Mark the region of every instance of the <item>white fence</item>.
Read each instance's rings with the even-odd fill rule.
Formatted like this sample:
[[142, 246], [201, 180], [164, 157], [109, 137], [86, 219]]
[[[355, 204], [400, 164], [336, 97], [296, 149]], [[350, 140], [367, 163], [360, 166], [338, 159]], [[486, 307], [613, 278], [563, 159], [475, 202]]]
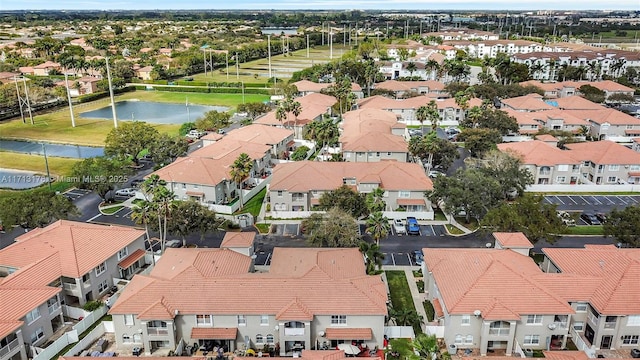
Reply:
[[62, 305], [62, 309], [63, 315], [69, 318], [77, 320], [85, 317], [91, 313], [80, 308], [72, 307], [66, 305]]
[[410, 326], [384, 326], [384, 334], [387, 338], [391, 339], [398, 338], [404, 338], [415, 339], [415, 334], [413, 328]]
[[552, 184], [550, 185], [531, 185], [527, 187], [526, 191], [533, 192], [555, 192], [564, 193], [597, 192], [640, 192], [640, 185], [636, 184], [624, 184], [602, 185], [580, 184], [568, 185], [570, 184], [558, 184], [556, 185]]
[[[44, 349], [32, 347], [33, 354], [37, 354], [33, 357], [33, 360], [49, 360], [54, 357], [68, 345], [78, 341], [78, 336], [91, 326], [105, 314], [108, 310], [106, 306], [102, 306], [93, 312], [89, 313], [79, 322], [72, 327], [72, 330], [65, 333], [59, 338]], [[66, 311], [74, 311], [69, 309], [70, 307], [63, 305], [63, 312], [65, 307], [67, 307]], [[80, 312], [75, 312], [76, 316]]]
[[[101, 337], [107, 332], [105, 324], [107, 322], [103, 322], [97, 326], [82, 339], [81, 339], [70, 349], [63, 356], [79, 356], [82, 351], [89, 347], [93, 342], [97, 340]], [[112, 324], [111, 328], [113, 328], [113, 322], [109, 322]]]
[[[434, 220], [434, 211], [422, 212], [410, 212], [390, 211], [386, 211], [382, 214], [391, 220], [396, 219], [405, 219], [408, 217], [414, 217], [419, 220]], [[315, 213], [324, 213], [324, 211], [281, 211], [271, 210], [271, 212], [266, 214], [266, 216], [270, 216], [274, 219], [293, 219], [306, 218]]]
[[589, 358], [596, 358], [596, 354], [595, 350], [593, 346], [588, 346], [587, 344], [582, 337], [580, 333], [578, 333], [575, 329], [571, 328], [570, 332], [572, 337], [572, 339], [578, 350], [584, 351]]
[[425, 331], [427, 335], [435, 335], [437, 339], [438, 338], [444, 338], [444, 326], [438, 326], [428, 325], [425, 327]]
[[[271, 175], [266, 178], [261, 180], [253, 189], [247, 190], [243, 190], [243, 195], [242, 199], [245, 204], [249, 200], [263, 189], [270, 183], [272, 177]], [[209, 209], [214, 211], [220, 214], [232, 214], [237, 211], [240, 207], [240, 202], [239, 200], [231, 205], [207, 204], [203, 204], [209, 207]]]

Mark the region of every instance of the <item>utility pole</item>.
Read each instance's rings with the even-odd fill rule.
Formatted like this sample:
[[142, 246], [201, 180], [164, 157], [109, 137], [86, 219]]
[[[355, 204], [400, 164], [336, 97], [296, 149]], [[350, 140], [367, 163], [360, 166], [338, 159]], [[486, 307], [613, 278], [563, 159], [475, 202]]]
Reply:
[[272, 77], [271, 58], [271, 44], [270, 39], [271, 35], [269, 33], [268, 36], [268, 65], [269, 79], [273, 78]]
[[14, 80], [16, 85], [16, 90], [20, 112], [23, 123], [27, 123], [26, 122], [23, 109], [25, 106], [29, 114], [31, 124], [34, 124], [32, 112], [28, 94], [28, 89], [26, 83], [26, 77], [21, 77], [24, 87], [24, 91], [25, 95], [24, 98], [21, 96], [20, 91], [18, 84], [18, 78], [14, 76]]
[[114, 124], [114, 128], [118, 127], [115, 104], [113, 90], [112, 81], [110, 71], [109, 62], [109, 58], [105, 56], [107, 74], [108, 78], [108, 83], [111, 102], [112, 113]]
[[330, 55], [330, 59], [334, 58], [333, 57], [333, 44], [332, 39], [333, 37], [332, 28], [329, 32], [329, 37]]
[[[225, 58], [226, 62], [226, 75], [227, 81], [229, 78], [229, 59], [228, 54], [229, 56], [228, 50], [225, 52], [226, 54]], [[237, 64], [237, 60], [236, 58], [236, 62]]]
[[68, 82], [68, 76], [66, 70], [64, 74], [65, 79], [65, 83], [68, 101], [69, 106], [70, 114], [72, 125], [72, 127], [75, 127], [75, 122], [70, 93]]
[[236, 69], [236, 78], [238, 81], [239, 77], [239, 61], [238, 54], [236, 51], [235, 55]]
[[306, 37], [307, 51], [307, 58], [311, 57], [310, 56], [309, 51], [309, 36], [307, 33]]
[[322, 46], [324, 46], [324, 22], [322, 22], [321, 29], [322, 42]]

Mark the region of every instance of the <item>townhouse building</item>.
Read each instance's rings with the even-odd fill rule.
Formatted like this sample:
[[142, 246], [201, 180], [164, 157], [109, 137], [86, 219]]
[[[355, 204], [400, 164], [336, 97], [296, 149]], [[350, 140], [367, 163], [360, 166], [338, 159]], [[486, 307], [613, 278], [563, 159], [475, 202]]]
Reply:
[[484, 40], [480, 41], [458, 40], [451, 41], [445, 41], [444, 44], [449, 45], [466, 52], [471, 57], [482, 59], [483, 58], [495, 58], [498, 53], [504, 53], [509, 55], [520, 54], [525, 54], [544, 51], [552, 51], [549, 46], [536, 42], [524, 40]]
[[361, 193], [368, 193], [377, 188], [381, 188], [385, 190], [383, 199], [386, 204], [385, 212], [389, 213], [386, 217], [393, 217], [392, 212], [397, 209], [404, 210], [399, 217], [406, 217], [408, 212], [413, 212], [418, 217], [424, 219], [432, 218], [433, 214], [430, 202], [424, 195], [425, 191], [433, 189], [432, 181], [426, 176], [424, 169], [418, 164], [393, 161], [383, 161], [370, 163], [358, 162], [319, 162], [303, 161], [299, 162], [280, 164], [274, 168], [273, 177], [269, 187], [269, 202], [272, 213], [276, 214], [289, 212], [312, 211], [314, 206], [318, 204], [323, 193], [337, 189], [342, 186], [346, 185]]
[[[460, 121], [464, 120], [468, 111], [461, 108], [453, 98], [435, 98], [431, 96], [441, 96], [434, 94], [426, 94], [426, 95], [403, 99], [396, 100], [377, 95], [360, 100], [357, 104], [358, 109], [379, 109], [388, 111], [396, 115], [398, 120], [410, 125], [418, 125], [431, 126], [430, 120], [424, 121], [422, 124], [418, 121], [416, 111], [422, 106], [427, 106], [431, 101], [435, 101], [440, 116], [439, 125], [457, 126]], [[469, 99], [468, 105], [468, 109], [481, 105], [482, 101], [477, 98]]]
[[400, 78], [412, 78], [416, 77], [422, 80], [435, 80], [436, 74], [435, 69], [427, 68], [424, 61], [416, 61], [410, 60], [408, 61], [385, 61], [379, 63], [379, 72], [384, 75], [385, 78], [392, 80]]
[[511, 109], [516, 111], [525, 112], [530, 112], [555, 109], [554, 107], [543, 100], [543, 96], [536, 93], [533, 93], [522, 96], [504, 99], [499, 100], [501, 104], [500, 109]]
[[[307, 80], [301, 80], [293, 83], [296, 87], [300, 96], [304, 96], [316, 93], [320, 93], [326, 90], [335, 85], [335, 83], [318, 83]], [[364, 97], [364, 94], [362, 88], [358, 83], [352, 82], [351, 85], [351, 92], [359, 99]]]
[[97, 300], [106, 295], [118, 279], [129, 279], [147, 265], [144, 238], [144, 231], [126, 227], [99, 225], [60, 220], [44, 228], [35, 229], [16, 238], [16, 242], [0, 251], [0, 304], [0, 359], [5, 360], [24, 360], [34, 356], [30, 348], [41, 346], [58, 330], [65, 324], [63, 305], [81, 307], [88, 301]]
[[225, 352], [250, 348], [259, 349], [270, 348], [280, 356], [290, 356], [303, 350], [316, 349], [323, 345], [334, 347], [341, 343], [362, 342], [372, 348], [383, 345], [387, 295], [386, 288], [380, 277], [367, 275], [360, 252], [356, 248], [334, 249], [308, 248], [275, 248], [268, 272], [250, 273], [251, 258], [228, 249], [168, 249], [149, 275], [136, 275], [110, 310], [115, 328], [116, 345], [118, 349], [144, 348], [146, 355], [160, 349], [173, 350], [181, 340], [209, 352], [214, 347], [222, 347]]
[[544, 97], [548, 99], [557, 98], [562, 98], [576, 95], [579, 91], [577, 90], [584, 85], [589, 85], [601, 90], [605, 93], [605, 98], [615, 94], [621, 94], [633, 96], [634, 92], [634, 89], [628, 87], [610, 80], [590, 81], [571, 81], [549, 82], [541, 82], [537, 80], [528, 80], [519, 84], [523, 86], [530, 85], [538, 87], [544, 90]]
[[505, 110], [509, 115], [514, 117], [518, 123], [519, 129], [519, 133], [523, 135], [532, 135], [543, 129], [555, 131], [562, 131], [585, 135], [584, 132], [589, 130], [590, 125], [587, 121], [573, 115], [562, 110], [554, 108], [555, 109], [533, 112], [523, 112], [511, 110]]
[[408, 145], [405, 139], [406, 135], [406, 125], [398, 122], [394, 114], [385, 110], [373, 109], [361, 109], [344, 113], [341, 125], [342, 131], [339, 140], [344, 160], [348, 162], [377, 162], [387, 160], [393, 160], [401, 162], [407, 162], [409, 157]]
[[51, 61], [47, 61], [43, 63], [33, 67], [33, 74], [36, 76], [48, 76], [60, 71], [62, 66], [58, 63]]
[[582, 182], [581, 161], [574, 157], [572, 153], [563, 150], [539, 140], [528, 141], [498, 144], [497, 146], [500, 151], [510, 153], [522, 159], [522, 167], [528, 169], [534, 178], [534, 184], [577, 184]]
[[445, 89], [445, 84], [441, 82], [433, 80], [421, 81], [408, 81], [388, 80], [386, 81], [374, 84], [376, 89], [381, 89], [390, 91], [394, 93], [396, 98], [401, 98], [404, 94], [411, 93], [415, 93], [423, 95], [432, 94], [439, 95], [435, 97], [447, 97], [449, 96]]
[[571, 152], [571, 156], [582, 162], [581, 171], [582, 177], [595, 184], [622, 184], [627, 183], [636, 184], [640, 183], [640, 154], [625, 146], [611, 141], [604, 140], [602, 141], [568, 144], [564, 146]]
[[630, 143], [634, 137], [640, 136], [640, 119], [634, 117], [612, 108], [601, 108], [603, 109], [579, 110], [565, 110], [565, 112], [579, 118], [583, 119], [589, 123], [590, 127], [590, 135], [596, 139]]
[[522, 349], [561, 349], [566, 346], [572, 317], [576, 312], [569, 301], [550, 289], [550, 274], [544, 274], [528, 255], [531, 244], [522, 233], [497, 233], [495, 249], [423, 249], [424, 258], [423, 271], [425, 275], [425, 293], [435, 309], [435, 321], [444, 328], [444, 339], [454, 353], [478, 349], [481, 357], [498, 350], [504, 351], [507, 356], [524, 355]]

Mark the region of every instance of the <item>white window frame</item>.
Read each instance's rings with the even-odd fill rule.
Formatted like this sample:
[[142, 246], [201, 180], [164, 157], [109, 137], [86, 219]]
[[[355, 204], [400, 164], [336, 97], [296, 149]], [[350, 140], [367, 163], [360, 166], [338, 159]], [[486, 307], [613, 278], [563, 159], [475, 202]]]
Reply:
[[640, 337], [639, 335], [624, 335], [621, 337], [622, 343], [622, 345], [636, 345], [639, 343]]
[[261, 315], [260, 324], [262, 326], [268, 326], [269, 324], [269, 315]]
[[345, 315], [331, 315], [331, 325], [347, 325], [347, 316]]
[[133, 326], [135, 323], [135, 319], [133, 314], [125, 314], [124, 317], [124, 324], [127, 326]]
[[42, 327], [38, 327], [31, 335], [31, 343], [33, 344], [35, 343], [44, 337], [44, 328]]
[[104, 291], [108, 290], [109, 286], [108, 287], [108, 282], [105, 278], [99, 285], [98, 289], [99, 293], [103, 293]]
[[399, 190], [398, 193], [398, 198], [406, 199], [411, 197], [411, 192], [409, 191], [403, 190]]
[[526, 345], [539, 345], [540, 343], [540, 335], [534, 334], [536, 335], [525, 335], [524, 337], [523, 344]]
[[196, 326], [201, 327], [212, 327], [213, 325], [213, 315], [207, 314], [197, 314], [196, 316], [195, 314]]
[[462, 315], [461, 318], [461, 325], [464, 326], [470, 326], [470, 322], [471, 316], [469, 315]]
[[607, 179], [607, 183], [616, 183], [618, 179], [616, 176], [608, 176]]
[[261, 334], [256, 334], [255, 338], [256, 344], [264, 344], [264, 341], [265, 337]]
[[119, 261], [126, 257], [130, 253], [128, 252], [128, 248], [126, 245], [124, 248], [119, 251], [118, 252], [117, 256], [118, 260]]
[[562, 171], [564, 172], [569, 171], [569, 165], [567, 164], [561, 164], [560, 166], [559, 164], [557, 169], [558, 171]]
[[469, 334], [465, 336], [464, 343], [467, 344], [473, 344], [473, 339], [474, 339], [473, 335]]
[[40, 308], [36, 308], [27, 313], [26, 318], [27, 325], [31, 324], [40, 318], [41, 316], [39, 309]]
[[97, 266], [96, 267], [94, 270], [95, 272], [95, 276], [99, 276], [105, 273], [107, 269], [106, 262], [103, 262]]
[[620, 167], [620, 165], [616, 164], [610, 164], [608, 168], [609, 171], [619, 171]]
[[543, 315], [538, 315], [534, 314], [532, 315], [527, 315], [526, 325], [542, 325], [543, 321]]
[[573, 329], [576, 331], [583, 331], [584, 329], [584, 321], [575, 321], [573, 324]]
[[588, 304], [586, 303], [577, 303], [576, 306], [576, 312], [586, 312], [588, 309]]
[[246, 315], [237, 315], [237, 322], [238, 326], [247, 326], [247, 322]]
[[132, 337], [125, 333], [125, 334], [122, 335], [122, 340], [123, 344], [128, 344], [133, 343]]
[[566, 182], [566, 176], [557, 176], [556, 179], [556, 183], [562, 183]]
[[462, 344], [464, 340], [464, 337], [460, 334], [456, 334], [455, 336], [454, 343], [457, 344]]
[[265, 338], [266, 343], [269, 344], [274, 344], [275, 342], [275, 338], [273, 334], [267, 334]]

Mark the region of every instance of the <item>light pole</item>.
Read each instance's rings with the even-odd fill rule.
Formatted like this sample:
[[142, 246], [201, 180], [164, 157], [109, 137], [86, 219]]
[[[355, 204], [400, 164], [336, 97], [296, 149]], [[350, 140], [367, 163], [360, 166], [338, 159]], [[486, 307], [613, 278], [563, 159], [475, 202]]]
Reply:
[[307, 57], [308, 59], [310, 55], [309, 54], [309, 36], [307, 33], [306, 37], [307, 49]]
[[52, 187], [48, 161], [46, 150], [46, 147], [44, 143], [42, 143], [43, 152], [44, 156], [46, 169], [47, 175], [47, 180], [50, 191]]
[[68, 101], [70, 113], [71, 121], [72, 123], [72, 127], [75, 127], [75, 121], [73, 111], [72, 104], [69, 87], [68, 82], [68, 76], [66, 70], [64, 75], [65, 79], [65, 83]]
[[244, 87], [244, 83], [242, 80], [241, 84], [242, 88], [242, 99], [244, 105], [245, 103], [245, 94]]
[[[226, 73], [227, 81], [229, 78], [229, 66], [228, 49], [226, 52], [226, 58], [225, 56], [226, 62]], [[236, 58], [236, 62], [237, 64], [237, 60]]]
[[118, 127], [115, 104], [113, 90], [109, 64], [109, 58], [105, 56], [106, 67], [108, 79], [108, 83], [111, 102], [112, 113], [114, 124], [114, 128]]
[[238, 81], [239, 77], [239, 61], [237, 51], [235, 54], [236, 70], [236, 78]]
[[270, 39], [271, 35], [269, 34], [267, 35], [268, 39], [268, 65], [269, 79], [273, 78], [272, 77], [271, 58], [271, 43]]

